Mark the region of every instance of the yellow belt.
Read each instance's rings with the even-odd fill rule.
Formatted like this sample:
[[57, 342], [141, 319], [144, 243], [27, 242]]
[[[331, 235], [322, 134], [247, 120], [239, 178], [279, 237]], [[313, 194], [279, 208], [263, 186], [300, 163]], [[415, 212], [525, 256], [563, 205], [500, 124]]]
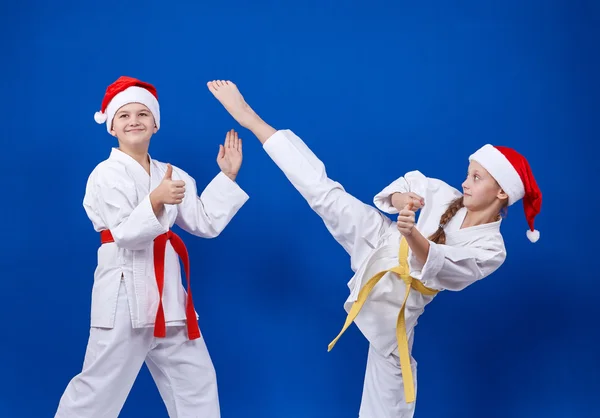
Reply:
[[399, 256], [399, 265], [393, 268], [378, 273], [369, 280], [360, 291], [357, 299], [352, 306], [341, 331], [335, 339], [328, 345], [328, 352], [332, 349], [342, 335], [354, 320], [357, 316], [366, 301], [368, 296], [374, 287], [378, 282], [386, 273], [391, 272], [395, 273], [403, 280], [406, 285], [406, 290], [403, 302], [399, 312], [396, 329], [401, 370], [404, 386], [406, 403], [410, 403], [416, 400], [413, 376], [410, 361], [405, 319], [405, 312], [406, 304], [411, 288], [426, 296], [435, 296], [439, 291], [426, 287], [419, 281], [410, 276], [410, 272], [408, 264], [408, 252], [409, 248], [405, 238], [403, 236], [400, 243]]

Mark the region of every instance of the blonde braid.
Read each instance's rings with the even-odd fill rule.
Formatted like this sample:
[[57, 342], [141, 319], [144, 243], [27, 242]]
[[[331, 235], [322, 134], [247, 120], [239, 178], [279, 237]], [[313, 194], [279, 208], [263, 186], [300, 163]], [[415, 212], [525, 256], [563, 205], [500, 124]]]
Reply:
[[437, 244], [445, 244], [446, 238], [445, 231], [443, 229], [463, 206], [463, 197], [461, 196], [450, 203], [448, 207], [441, 217], [439, 225], [438, 230], [427, 239]]

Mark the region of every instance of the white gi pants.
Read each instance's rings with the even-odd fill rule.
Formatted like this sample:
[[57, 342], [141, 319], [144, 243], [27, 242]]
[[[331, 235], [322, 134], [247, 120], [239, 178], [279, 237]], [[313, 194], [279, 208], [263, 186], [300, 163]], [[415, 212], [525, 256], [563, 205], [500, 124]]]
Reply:
[[220, 411], [215, 370], [203, 338], [189, 341], [186, 326], [167, 326], [166, 338], [154, 338], [154, 327], [136, 329], [132, 329], [125, 286], [121, 281], [118, 299], [115, 325], [113, 329], [91, 328], [82, 371], [70, 381], [59, 403], [55, 418], [117, 418], [144, 362], [149, 369], [166, 407], [169, 417], [174, 418], [220, 418]]
[[[359, 418], [412, 418], [415, 410], [415, 402], [409, 404], [405, 403], [404, 388], [399, 358], [396, 351], [392, 352], [387, 358], [383, 356], [369, 345], [369, 350], [365, 375], [362, 399], [359, 414]], [[415, 360], [411, 356], [411, 366], [415, 382], [415, 393], [417, 392], [416, 373], [417, 365]]]

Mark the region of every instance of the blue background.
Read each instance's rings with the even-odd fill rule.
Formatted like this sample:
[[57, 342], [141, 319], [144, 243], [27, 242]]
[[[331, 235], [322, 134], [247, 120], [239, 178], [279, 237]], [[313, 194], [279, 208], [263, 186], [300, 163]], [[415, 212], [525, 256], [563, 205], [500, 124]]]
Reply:
[[[340, 418], [357, 417], [368, 344], [354, 326], [330, 354], [325, 349], [346, 318], [342, 306], [351, 274], [349, 259], [248, 131], [241, 129], [207, 91], [206, 82], [216, 78], [236, 81], [249, 103], [273, 126], [293, 129], [326, 164], [329, 175], [365, 202], [398, 176], [415, 169], [459, 187], [466, 171], [468, 155], [485, 143], [515, 147], [527, 156], [545, 196], [536, 224], [542, 238], [534, 245], [525, 238], [526, 224], [520, 203], [512, 207], [503, 226], [509, 257], [500, 271], [462, 292], [441, 294], [427, 309], [416, 330], [414, 355], [419, 363], [419, 392], [416, 417], [481, 418], [600, 417], [600, 407], [592, 399], [600, 391], [598, 306], [597, 225], [598, 128], [600, 3], [592, 0], [462, 1], [322, 1], [133, 2], [25, 1], [0, 5], [2, 152], [3, 189], [1, 278], [2, 282], [0, 417], [52, 417], [67, 382], [81, 369], [88, 333], [90, 298], [98, 239], [81, 205], [87, 176], [96, 164], [107, 157], [115, 141], [93, 119], [107, 85], [123, 74], [155, 83], [161, 99], [162, 126], [149, 148], [154, 158], [180, 166], [194, 176], [201, 189], [218, 171], [215, 156], [227, 130], [237, 128], [244, 139], [244, 162], [238, 182], [252, 196], [219, 239], [206, 241], [183, 235], [191, 253], [196, 305], [218, 376], [223, 418]], [[148, 371], [143, 368], [123, 409], [121, 417], [167, 417], [165, 409]]]

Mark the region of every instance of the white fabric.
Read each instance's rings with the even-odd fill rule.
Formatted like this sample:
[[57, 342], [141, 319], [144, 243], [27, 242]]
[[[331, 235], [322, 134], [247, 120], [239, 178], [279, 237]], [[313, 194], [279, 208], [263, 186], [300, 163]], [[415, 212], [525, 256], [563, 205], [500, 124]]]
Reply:
[[[371, 346], [369, 346], [368, 356], [361, 401], [359, 413], [359, 418], [412, 418], [415, 412], [416, 402], [409, 404], [405, 402], [404, 388], [398, 355], [394, 352], [384, 357]], [[411, 366], [414, 377], [417, 373], [417, 364], [415, 360], [411, 358]], [[417, 385], [415, 381], [415, 393], [418, 393]]]
[[[120, 279], [123, 274], [128, 295], [132, 327], [153, 327], [158, 305], [158, 291], [154, 272], [153, 253], [153, 239], [166, 232], [175, 224], [192, 235], [205, 238], [213, 238], [219, 235], [238, 211], [248, 199], [248, 195], [234, 182], [221, 172], [211, 181], [199, 197], [195, 181], [184, 171], [174, 166], [172, 179], [185, 181], [186, 193], [182, 203], [178, 205], [166, 205], [160, 219], [155, 216], [149, 198], [149, 193], [160, 184], [166, 171], [166, 164], [152, 159], [150, 176], [132, 157], [114, 148], [109, 158], [95, 167], [88, 180], [83, 205], [96, 231], [107, 229], [111, 231], [116, 243], [102, 244], [98, 250], [98, 264], [95, 272], [92, 292], [91, 327], [110, 328], [114, 326], [118, 291]], [[183, 286], [180, 260], [169, 241], [166, 248], [163, 304], [167, 325], [180, 324], [185, 320], [185, 310], [186, 292]], [[194, 264], [206, 260], [191, 260], [192, 287], [204, 278], [194, 274]], [[181, 236], [185, 243], [187, 237]]]
[[131, 326], [125, 287], [122, 280], [118, 292], [115, 327], [111, 329], [91, 328], [82, 371], [70, 381], [59, 403], [55, 418], [117, 418], [141, 368], [145, 362], [150, 371], [171, 418], [203, 417], [208, 418], [220, 418], [220, 411], [215, 370], [203, 338], [189, 341], [185, 326], [169, 327], [165, 338], [154, 338], [152, 329], [135, 330]]
[[[324, 165], [300, 138], [287, 129], [277, 132], [265, 142], [264, 149], [317, 214], [321, 217], [328, 230], [350, 255], [350, 265], [355, 274], [348, 284], [351, 293], [343, 306], [348, 312], [361, 288], [374, 274], [398, 265], [400, 234], [395, 223], [374, 207], [363, 203], [345, 191], [341, 184], [328, 178]], [[446, 227], [447, 245], [439, 245], [432, 243], [428, 258], [424, 264], [419, 263], [409, 250], [409, 265], [412, 276], [430, 288], [441, 290], [460, 290], [494, 272], [504, 261], [506, 254], [500, 230], [500, 221], [485, 225], [460, 229], [466, 213], [463, 207]], [[385, 358], [397, 349], [397, 344], [395, 331], [398, 313], [405, 291], [405, 285], [394, 273], [387, 273], [373, 290], [355, 322], [374, 350]], [[374, 203], [381, 210], [390, 213], [398, 213], [391, 207], [391, 195], [395, 192], [414, 192], [425, 198], [425, 206], [419, 215], [417, 227], [424, 236], [429, 236], [437, 230], [441, 216], [451, 201], [462, 195], [459, 191], [439, 180], [428, 178], [415, 170], [396, 180], [375, 197]], [[408, 335], [411, 340], [417, 320], [433, 297], [412, 291], [407, 301], [406, 324]], [[333, 337], [340, 330], [332, 330]], [[343, 322], [340, 317], [340, 328]]]
[[496, 148], [490, 144], [486, 144], [469, 157], [469, 160], [474, 160], [483, 166], [494, 178], [500, 186], [509, 197], [508, 205], [510, 206], [519, 200], [524, 197], [525, 189], [522, 181], [517, 171], [507, 158]]
[[105, 111], [106, 117], [106, 127], [108, 132], [111, 133], [113, 119], [117, 111], [123, 106], [130, 103], [140, 103], [145, 105], [151, 112], [154, 118], [157, 129], [160, 129], [160, 112], [159, 103], [155, 96], [146, 89], [138, 86], [132, 86], [115, 95], [108, 105]]

